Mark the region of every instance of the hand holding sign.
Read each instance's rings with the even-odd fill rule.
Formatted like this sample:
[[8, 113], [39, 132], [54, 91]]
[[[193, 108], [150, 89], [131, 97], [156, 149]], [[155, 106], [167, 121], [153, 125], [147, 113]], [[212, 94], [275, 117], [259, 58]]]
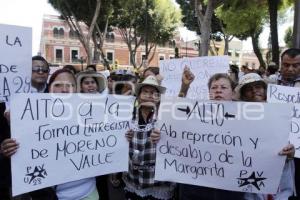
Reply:
[[1, 144], [1, 152], [2, 152], [4, 156], [9, 157], [10, 157], [16, 153], [18, 148], [19, 148], [19, 143], [14, 139], [8, 138], [10, 139], [5, 139]]
[[286, 156], [288, 157], [286, 158], [293, 159], [295, 154], [295, 149], [294, 145], [290, 144], [289, 144], [283, 148], [279, 153], [279, 155]]
[[153, 129], [150, 135], [150, 140], [151, 138], [152, 143], [156, 144], [159, 140], [160, 138], [160, 131], [157, 129]]

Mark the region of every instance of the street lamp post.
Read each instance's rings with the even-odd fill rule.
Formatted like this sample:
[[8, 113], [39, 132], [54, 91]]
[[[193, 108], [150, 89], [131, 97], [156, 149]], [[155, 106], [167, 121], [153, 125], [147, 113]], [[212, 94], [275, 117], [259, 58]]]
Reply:
[[81, 71], [83, 71], [83, 57], [80, 57], [81, 67]]
[[186, 35], [186, 42], [185, 43], [186, 45], [185, 50], [186, 48], [186, 53], [185, 57], [189, 57], [187, 56], [188, 42], [188, 35]]
[[198, 55], [201, 56], [200, 51], [201, 53], [201, 42], [199, 39], [199, 41], [194, 43], [194, 44], [197, 48], [198, 52]]

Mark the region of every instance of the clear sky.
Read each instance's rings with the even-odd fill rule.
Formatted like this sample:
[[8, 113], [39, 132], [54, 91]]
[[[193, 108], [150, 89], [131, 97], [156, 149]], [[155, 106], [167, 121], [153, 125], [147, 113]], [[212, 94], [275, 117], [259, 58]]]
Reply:
[[32, 28], [33, 36], [32, 54], [34, 55], [38, 54], [40, 41], [42, 24], [43, 14], [54, 14], [58, 15], [58, 13], [54, 10], [50, 4], [48, 4], [48, 0], [0, 0], [0, 23], [5, 24], [25, 26]]
[[[0, 0], [0, 23], [5, 24], [18, 25], [23, 26], [32, 27], [33, 31], [33, 44], [32, 55], [38, 54], [40, 41], [42, 24], [43, 14], [50, 14], [59, 15], [59, 13], [54, 10], [50, 4], [48, 4], [48, 0]], [[292, 14], [286, 21], [284, 25], [279, 26], [279, 40], [281, 45], [284, 45], [283, 40], [284, 32], [288, 26], [292, 24], [293, 16], [292, 18]], [[268, 39], [269, 32], [267, 27], [261, 36], [261, 43], [262, 47], [266, 47]], [[182, 29], [181, 30], [183, 40], [190, 40], [195, 39], [195, 34], [189, 32]], [[252, 48], [251, 41], [249, 40], [243, 44], [245, 50], [251, 50]]]

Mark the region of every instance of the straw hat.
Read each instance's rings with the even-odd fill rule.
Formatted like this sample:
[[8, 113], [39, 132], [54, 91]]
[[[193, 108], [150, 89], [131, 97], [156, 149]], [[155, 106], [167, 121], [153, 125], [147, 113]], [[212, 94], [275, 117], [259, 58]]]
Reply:
[[78, 91], [79, 93], [81, 89], [81, 87], [80, 87], [82, 79], [86, 77], [92, 77], [96, 79], [98, 87], [98, 91], [101, 93], [102, 92], [106, 89], [107, 85], [107, 80], [103, 74], [93, 71], [83, 71], [76, 74], [77, 85]]
[[138, 83], [135, 90], [136, 95], [138, 95], [140, 93], [140, 89], [144, 86], [151, 86], [155, 88], [162, 94], [164, 94], [166, 90], [166, 88], [159, 85], [158, 81], [157, 81], [156, 77], [151, 75], [152, 76], [148, 76], [142, 83]]
[[246, 85], [250, 83], [256, 82], [260, 82], [266, 85], [266, 82], [263, 80], [261, 76], [256, 73], [249, 73], [244, 75], [240, 78], [238, 86], [235, 89], [235, 91], [237, 98], [240, 98], [241, 89]]

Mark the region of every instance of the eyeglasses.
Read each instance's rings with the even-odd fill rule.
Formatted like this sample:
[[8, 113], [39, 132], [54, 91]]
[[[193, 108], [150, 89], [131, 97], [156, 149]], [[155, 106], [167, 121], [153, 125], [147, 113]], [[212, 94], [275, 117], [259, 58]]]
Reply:
[[32, 66], [32, 72], [39, 73], [39, 72], [44, 73], [48, 73], [49, 71], [49, 69], [47, 68], [42, 67], [44, 66]]

